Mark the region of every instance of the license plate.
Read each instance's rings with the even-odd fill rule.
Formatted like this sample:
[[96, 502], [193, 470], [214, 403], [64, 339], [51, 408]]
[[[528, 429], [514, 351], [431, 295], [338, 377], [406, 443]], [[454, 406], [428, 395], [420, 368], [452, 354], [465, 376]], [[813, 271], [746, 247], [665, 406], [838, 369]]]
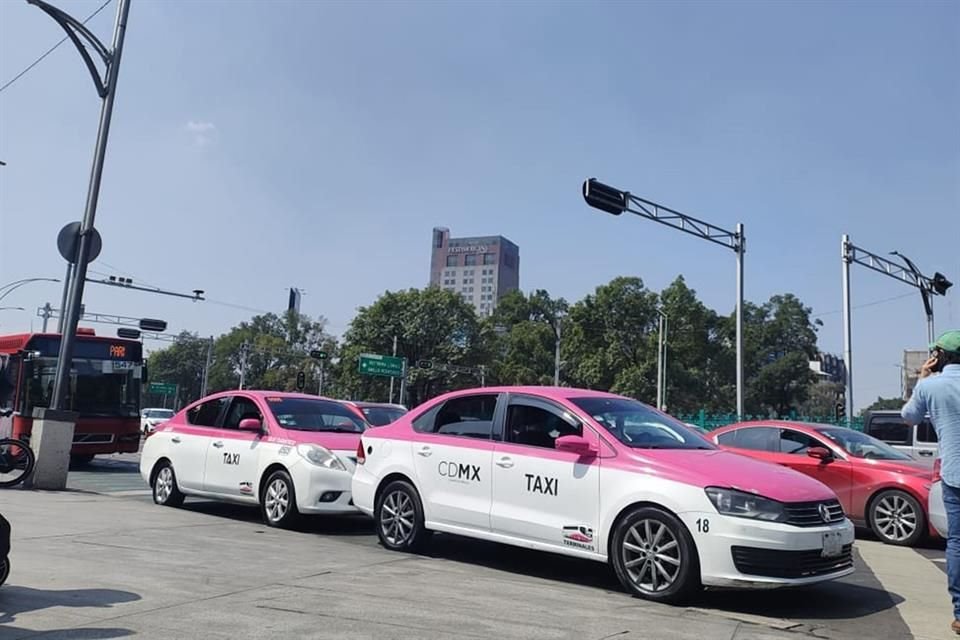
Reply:
[[822, 534], [822, 551], [821, 555], [826, 558], [839, 556], [842, 552], [842, 534], [838, 531], [833, 532], [826, 532]]

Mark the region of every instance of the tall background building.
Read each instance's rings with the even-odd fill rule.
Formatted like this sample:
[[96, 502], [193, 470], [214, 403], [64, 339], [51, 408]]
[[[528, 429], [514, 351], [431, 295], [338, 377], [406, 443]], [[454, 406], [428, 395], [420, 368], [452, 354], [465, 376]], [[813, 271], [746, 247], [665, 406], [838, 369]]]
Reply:
[[451, 238], [449, 228], [437, 227], [433, 229], [431, 255], [430, 285], [457, 292], [483, 316], [490, 315], [499, 299], [508, 292], [519, 288], [519, 246], [501, 236], [491, 236], [460, 238]]

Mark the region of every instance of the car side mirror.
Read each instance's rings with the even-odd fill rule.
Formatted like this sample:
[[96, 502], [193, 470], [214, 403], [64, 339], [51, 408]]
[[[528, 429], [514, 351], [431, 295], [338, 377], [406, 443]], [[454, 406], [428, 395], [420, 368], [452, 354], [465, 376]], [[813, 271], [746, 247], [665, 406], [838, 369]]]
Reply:
[[582, 436], [575, 435], [559, 436], [555, 441], [555, 449], [565, 451], [577, 454], [584, 457], [595, 457], [599, 451], [595, 444]]
[[253, 418], [247, 418], [241, 420], [237, 428], [241, 431], [253, 432], [260, 433], [262, 429], [262, 425], [261, 420]]
[[822, 460], [823, 461], [828, 461], [833, 459], [833, 455], [830, 450], [825, 447], [811, 447], [807, 449], [807, 455], [810, 457]]

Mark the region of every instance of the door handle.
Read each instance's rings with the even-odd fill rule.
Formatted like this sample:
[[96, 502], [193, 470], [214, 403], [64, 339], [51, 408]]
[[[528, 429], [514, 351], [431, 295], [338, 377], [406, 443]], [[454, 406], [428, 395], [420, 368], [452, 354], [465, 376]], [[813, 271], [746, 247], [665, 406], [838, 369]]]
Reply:
[[933, 455], [933, 451], [927, 450], [922, 450], [918, 451], [918, 454], [922, 456], [932, 457]]
[[213, 446], [217, 448], [222, 448], [224, 445], [225, 444], [221, 441], [217, 441], [213, 443]]
[[171, 438], [171, 442], [174, 443], [179, 443], [181, 442], [181, 438], [179, 436], [175, 436]]
[[424, 446], [417, 452], [420, 456], [424, 457], [428, 457], [432, 455], [432, 451], [429, 446]]
[[503, 457], [495, 463], [502, 468], [510, 468], [514, 466], [514, 463], [511, 458], [507, 457]]

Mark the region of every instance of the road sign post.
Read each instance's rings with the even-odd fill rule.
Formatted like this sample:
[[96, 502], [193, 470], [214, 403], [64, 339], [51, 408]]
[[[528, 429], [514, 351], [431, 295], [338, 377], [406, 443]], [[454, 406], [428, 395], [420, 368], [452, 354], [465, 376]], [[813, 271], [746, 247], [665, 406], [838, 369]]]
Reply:
[[178, 385], [174, 383], [160, 382], [152, 382], [148, 384], [148, 393], [158, 395], [173, 395], [177, 393]]
[[402, 378], [405, 370], [405, 359], [400, 357], [388, 356], [376, 354], [361, 354], [359, 358], [359, 374], [367, 375]]

